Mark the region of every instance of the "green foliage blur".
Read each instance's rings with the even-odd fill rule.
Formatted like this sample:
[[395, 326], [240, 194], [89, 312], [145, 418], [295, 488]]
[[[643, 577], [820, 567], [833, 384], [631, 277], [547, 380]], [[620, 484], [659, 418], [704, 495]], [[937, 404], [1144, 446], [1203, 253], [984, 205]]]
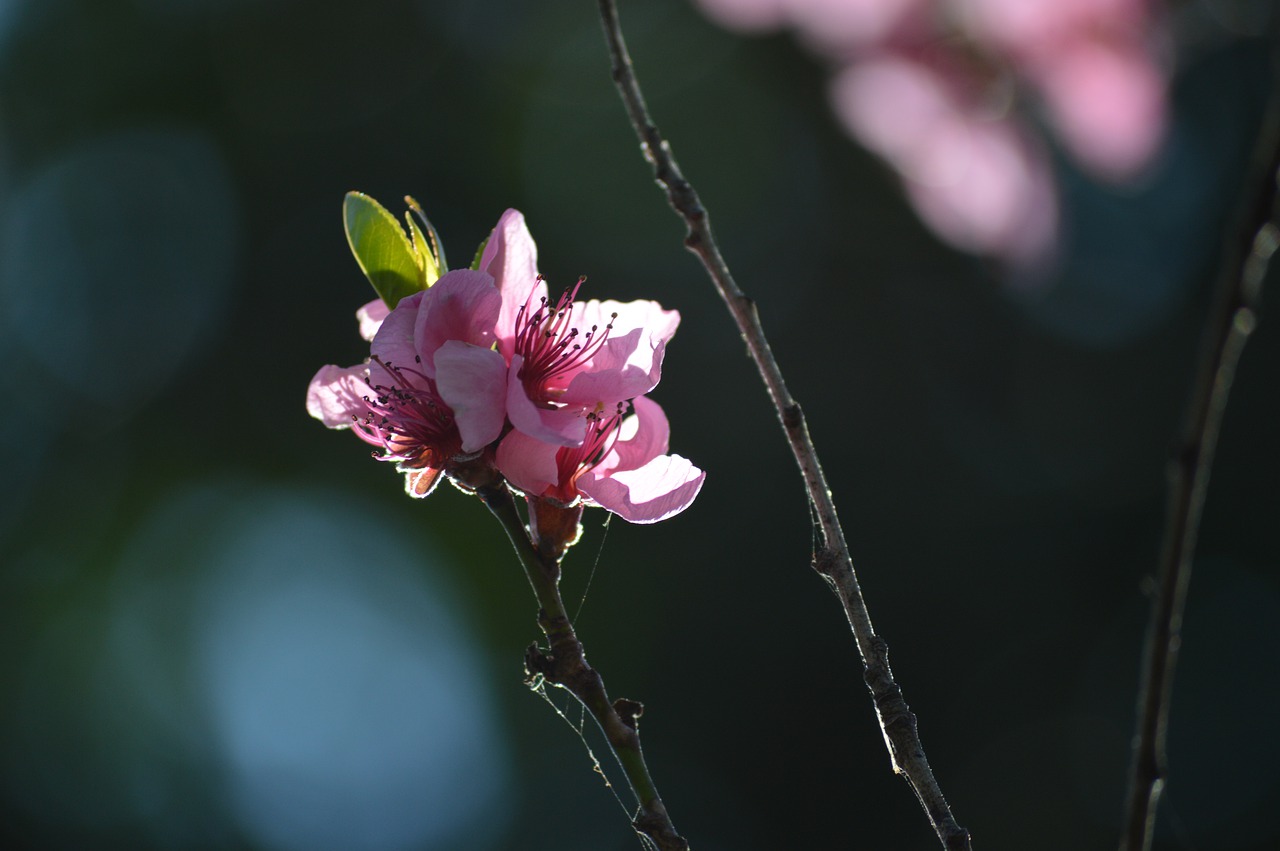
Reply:
[[[693, 508], [651, 528], [589, 514], [586, 536], [566, 559], [565, 598], [613, 696], [642, 700], [645, 753], [676, 824], [697, 849], [927, 849], [937, 844], [907, 786], [892, 774], [842, 611], [808, 566], [813, 540], [799, 477], [743, 345], [655, 186], [613, 89], [594, 4], [404, 0], [0, 0], [0, 390], [10, 404], [0, 426], [0, 833], [9, 848], [409, 849], [579, 851], [634, 848], [625, 782], [592, 729], [585, 736], [613, 786], [592, 770], [578, 712], [550, 693], [563, 718], [522, 683], [522, 650], [538, 637], [533, 598], [501, 531], [475, 500], [447, 487], [418, 503], [362, 443], [309, 419], [302, 401], [313, 372], [366, 357], [353, 312], [374, 295], [343, 238], [343, 196], [358, 189], [400, 214], [406, 193], [420, 200], [455, 263], [467, 260], [507, 206], [524, 211], [552, 288], [587, 275], [586, 298], [653, 298], [683, 315], [655, 396], [672, 420], [672, 448], [709, 472]], [[1167, 450], [1178, 428], [1213, 277], [1272, 81], [1258, 3], [1176, 3], [1174, 124], [1162, 158], [1134, 185], [1100, 187], [1059, 157], [1065, 224], [1060, 264], [1034, 283], [1008, 281], [995, 264], [945, 248], [910, 213], [889, 170], [842, 135], [827, 105], [823, 70], [787, 37], [744, 39], [715, 28], [682, 0], [622, 2], [623, 22], [652, 111], [703, 198], [739, 284], [754, 298], [825, 462], [868, 602], [941, 784], [978, 848], [1055, 851], [1116, 845], [1149, 581], [1161, 535]], [[1271, 271], [1261, 324], [1246, 351], [1225, 421], [1187, 611], [1157, 849], [1275, 849], [1280, 739], [1269, 719], [1280, 705], [1280, 453], [1277, 449], [1280, 279]]]

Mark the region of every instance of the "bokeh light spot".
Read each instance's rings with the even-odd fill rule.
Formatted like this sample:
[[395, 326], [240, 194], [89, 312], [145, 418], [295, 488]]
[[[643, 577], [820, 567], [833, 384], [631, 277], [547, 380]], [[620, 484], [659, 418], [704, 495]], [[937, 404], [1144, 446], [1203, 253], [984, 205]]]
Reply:
[[86, 400], [123, 415], [172, 379], [184, 362], [208, 340], [219, 319], [234, 275], [239, 223], [229, 172], [217, 148], [201, 134], [185, 130], [156, 128], [131, 130], [94, 139], [60, 156], [9, 197], [0, 224], [0, 326], [48, 376]]

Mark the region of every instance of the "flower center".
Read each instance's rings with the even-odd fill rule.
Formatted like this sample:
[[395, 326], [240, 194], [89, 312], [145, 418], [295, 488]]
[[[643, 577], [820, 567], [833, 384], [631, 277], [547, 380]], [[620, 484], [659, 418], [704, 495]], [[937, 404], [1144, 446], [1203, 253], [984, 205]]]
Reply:
[[376, 356], [372, 359], [390, 376], [391, 385], [367, 382], [376, 395], [362, 397], [366, 410], [365, 416], [353, 415], [353, 428], [363, 440], [384, 450], [384, 455], [374, 455], [381, 460], [394, 460], [409, 468], [442, 468], [447, 460], [461, 451], [461, 440], [454, 421], [453, 413], [440, 398], [432, 382], [419, 369], [402, 367], [382, 360]]
[[587, 426], [585, 438], [581, 446], [560, 448], [556, 455], [558, 482], [557, 492], [552, 495], [566, 504], [572, 503], [577, 497], [576, 481], [581, 475], [597, 466], [613, 447], [617, 440], [627, 403], [620, 402], [613, 413], [606, 416], [597, 410], [586, 414]]
[[[525, 359], [518, 375], [529, 399], [539, 406], [548, 409], [556, 407], [556, 401], [563, 393], [574, 371], [587, 363], [605, 343], [613, 326], [612, 321], [602, 330], [595, 324], [584, 334], [571, 325], [574, 300], [585, 278], [580, 278], [572, 290], [565, 290], [553, 308], [545, 296], [536, 310], [532, 308], [533, 291], [516, 315], [514, 352]], [[616, 319], [618, 313], [613, 313], [610, 319]]]

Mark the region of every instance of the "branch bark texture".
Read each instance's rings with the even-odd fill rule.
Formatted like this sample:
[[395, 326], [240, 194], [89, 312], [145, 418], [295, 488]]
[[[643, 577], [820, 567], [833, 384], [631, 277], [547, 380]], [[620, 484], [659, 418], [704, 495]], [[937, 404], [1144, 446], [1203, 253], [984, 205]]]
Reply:
[[659, 851], [688, 851], [690, 845], [676, 830], [648, 770], [641, 748], [637, 722], [644, 709], [639, 702], [625, 699], [609, 700], [602, 676], [587, 663], [583, 646], [577, 637], [559, 591], [561, 546], [559, 552], [551, 552], [534, 544], [505, 484], [500, 482], [477, 488], [476, 492], [491, 513], [501, 522], [517, 552], [539, 604], [538, 622], [550, 645], [545, 651], [535, 643], [526, 650], [525, 663], [527, 675], [566, 689], [584, 706], [602, 730], [638, 801], [639, 809], [632, 822], [633, 828], [651, 841]]
[[957, 824], [933, 774], [918, 736], [916, 716], [911, 712], [889, 666], [887, 644], [875, 632], [854, 571], [844, 534], [800, 405], [792, 398], [767, 340], [755, 304], [737, 285], [713, 237], [708, 215], [696, 191], [681, 172], [667, 140], [662, 136], [647, 109], [620, 27], [614, 0], [598, 0], [603, 29], [612, 61], [612, 76], [645, 155], [672, 208], [687, 224], [686, 247], [699, 258], [740, 331], [779, 416], [786, 438], [798, 465], [816, 517], [819, 544], [812, 566], [835, 590], [851, 626], [895, 772], [903, 774], [919, 800], [944, 847], [950, 851], [970, 850], [969, 833]]
[[1256, 326], [1263, 281], [1271, 257], [1280, 242], [1277, 184], [1280, 179], [1280, 77], [1278, 73], [1271, 106], [1259, 140], [1251, 186], [1254, 190], [1236, 234], [1224, 247], [1224, 260], [1215, 289], [1215, 301], [1204, 335], [1197, 373], [1185, 425], [1168, 465], [1169, 491], [1165, 531], [1142, 666], [1134, 749], [1121, 851], [1148, 851], [1151, 846], [1157, 807], [1167, 774], [1166, 734], [1183, 617], [1200, 520], [1221, 425], [1236, 368], [1245, 343]]

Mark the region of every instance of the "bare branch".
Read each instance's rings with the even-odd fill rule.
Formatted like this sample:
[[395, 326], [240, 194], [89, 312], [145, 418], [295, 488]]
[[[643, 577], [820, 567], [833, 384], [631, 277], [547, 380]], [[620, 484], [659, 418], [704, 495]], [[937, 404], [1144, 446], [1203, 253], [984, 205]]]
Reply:
[[1277, 182], [1280, 178], [1280, 98], [1274, 98], [1259, 139], [1252, 187], [1256, 187], [1236, 234], [1225, 247], [1214, 306], [1206, 326], [1198, 368], [1184, 430], [1169, 462], [1169, 494], [1164, 539], [1143, 661], [1125, 827], [1120, 851], [1147, 851], [1151, 846], [1157, 805], [1167, 775], [1166, 734], [1182, 622], [1198, 530], [1220, 428], [1237, 363], [1246, 342], [1257, 323], [1257, 308], [1268, 263], [1280, 240]]
[[601, 674], [587, 663], [583, 646], [576, 634], [565, 608], [559, 589], [561, 547], [557, 553], [534, 544], [504, 483], [498, 482], [479, 487], [476, 492], [488, 509], [502, 524], [519, 556], [540, 607], [538, 621], [550, 645], [546, 652], [535, 644], [526, 649], [525, 668], [528, 676], [568, 690], [590, 713], [604, 734], [638, 801], [639, 809], [631, 824], [635, 830], [652, 841], [659, 851], [688, 851], [690, 845], [675, 829], [646, 765], [641, 748], [637, 722], [644, 709], [639, 702], [622, 698], [610, 702]]
[[775, 407], [804, 482], [817, 519], [820, 544], [812, 566], [835, 590], [851, 626], [895, 771], [903, 774], [919, 799], [945, 849], [970, 849], [969, 833], [956, 823], [929, 765], [918, 735], [916, 717], [909, 709], [889, 669], [887, 644], [875, 633], [857, 579], [829, 489], [799, 404], [791, 397], [762, 327], [755, 305], [736, 284], [712, 234], [708, 215], [692, 185], [686, 180], [647, 109], [619, 25], [614, 0], [598, 0], [601, 18], [612, 61], [612, 75], [643, 151], [675, 212], [687, 223], [686, 247], [700, 259], [738, 327]]

